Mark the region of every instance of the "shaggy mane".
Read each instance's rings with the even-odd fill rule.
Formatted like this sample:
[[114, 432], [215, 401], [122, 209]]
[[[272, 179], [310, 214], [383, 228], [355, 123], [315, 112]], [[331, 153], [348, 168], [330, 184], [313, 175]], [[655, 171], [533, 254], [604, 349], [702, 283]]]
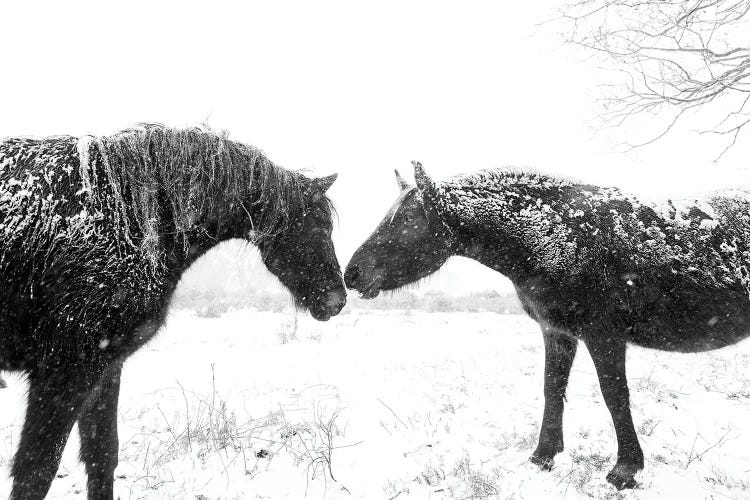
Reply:
[[[97, 189], [97, 172], [89, 160], [94, 146], [101, 156], [104, 179], [111, 189], [118, 221], [125, 228], [125, 237], [130, 241], [136, 228], [142, 236], [141, 246], [152, 259], [158, 254], [160, 228], [165, 210], [171, 211], [174, 222], [174, 237], [187, 245], [187, 234], [194, 226], [194, 222], [209, 214], [223, 214], [232, 206], [239, 206], [249, 215], [256, 204], [263, 208], [254, 212], [263, 214], [253, 228], [258, 238], [271, 237], [285, 230], [293, 216], [305, 210], [304, 175], [274, 165], [259, 148], [229, 140], [225, 132], [218, 133], [206, 128], [173, 129], [157, 124], [142, 124], [108, 136], [81, 138], [78, 145], [83, 189], [101, 202], [107, 190]], [[326, 197], [329, 212], [333, 208]], [[252, 206], [247, 205], [250, 199], [255, 200]]]

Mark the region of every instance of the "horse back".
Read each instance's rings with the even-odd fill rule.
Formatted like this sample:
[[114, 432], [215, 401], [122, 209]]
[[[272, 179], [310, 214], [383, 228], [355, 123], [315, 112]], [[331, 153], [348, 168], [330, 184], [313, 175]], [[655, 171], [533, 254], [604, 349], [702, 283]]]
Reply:
[[750, 335], [750, 198], [744, 191], [713, 195], [703, 201], [683, 204], [668, 202], [658, 205], [641, 204], [635, 198], [597, 199], [593, 196], [572, 195], [568, 205], [577, 210], [575, 203], [584, 199], [574, 220], [562, 222], [569, 228], [567, 248], [572, 248], [569, 265], [556, 267], [552, 273], [543, 268], [526, 276], [516, 287], [522, 303], [529, 314], [541, 324], [584, 338], [591, 335], [609, 335], [640, 346], [673, 351], [696, 352], [719, 348], [736, 343]]

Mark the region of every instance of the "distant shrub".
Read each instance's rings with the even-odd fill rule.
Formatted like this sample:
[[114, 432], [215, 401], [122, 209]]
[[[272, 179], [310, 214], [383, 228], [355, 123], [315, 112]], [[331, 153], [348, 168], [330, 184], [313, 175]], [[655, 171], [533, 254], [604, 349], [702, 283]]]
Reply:
[[217, 318], [224, 314], [228, 309], [225, 304], [221, 304], [216, 302], [209, 302], [206, 304], [201, 306], [194, 309], [198, 317], [205, 318]]
[[382, 294], [375, 299], [364, 300], [353, 294], [349, 296], [347, 308], [377, 310], [391, 310], [396, 309], [408, 311], [441, 312], [493, 312], [503, 314], [518, 314], [523, 313], [523, 309], [515, 293], [500, 293], [493, 290], [458, 296], [452, 296], [440, 291], [430, 291], [423, 294], [407, 291]]
[[[515, 293], [502, 293], [492, 290], [457, 296], [452, 296], [438, 290], [433, 290], [423, 293], [417, 293], [411, 290], [393, 292], [386, 292], [371, 300], [363, 300], [353, 293], [349, 295], [344, 313], [351, 309], [419, 311], [428, 312], [492, 312], [502, 314], [518, 314], [524, 312]], [[278, 312], [291, 311], [295, 306], [289, 293], [277, 291], [247, 290], [230, 291], [211, 289], [179, 289], [172, 300], [172, 308], [195, 310], [198, 316], [206, 318], [216, 318], [229, 311], [250, 308], [261, 311]]]
[[205, 290], [197, 289], [179, 289], [172, 299], [171, 308], [193, 310], [199, 317], [210, 318], [216, 318], [229, 311], [252, 308], [262, 311], [280, 312], [293, 308], [293, 302], [288, 293], [263, 293], [259, 291], [248, 290], [234, 291], [224, 291], [209, 288]]
[[430, 291], [425, 294], [423, 298], [424, 302], [424, 309], [428, 312], [445, 312], [455, 310], [453, 301], [451, 298], [440, 292]]

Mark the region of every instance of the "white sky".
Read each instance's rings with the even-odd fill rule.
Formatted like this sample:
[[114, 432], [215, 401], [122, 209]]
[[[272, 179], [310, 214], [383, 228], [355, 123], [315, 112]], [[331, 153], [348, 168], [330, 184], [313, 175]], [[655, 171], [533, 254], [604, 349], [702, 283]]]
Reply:
[[[610, 76], [559, 43], [552, 27], [535, 32], [535, 24], [553, 15], [557, 1], [536, 2], [287, 2], [78, 2], [5, 2], [0, 5], [0, 136], [107, 133], [147, 120], [177, 126], [207, 123], [214, 128], [228, 130], [232, 138], [259, 146], [276, 162], [290, 168], [309, 168], [320, 174], [341, 173], [330, 193], [341, 215], [336, 241], [342, 265], [378, 222], [397, 195], [392, 169], [397, 167], [408, 173], [410, 160], [419, 159], [436, 178], [477, 169], [509, 165], [524, 166], [589, 181], [655, 193], [702, 189], [734, 184], [748, 178], [749, 136], [715, 165], [712, 161], [721, 150], [707, 137], [678, 130], [655, 145], [627, 155], [616, 153], [607, 138], [588, 129], [595, 112], [592, 99], [600, 95], [599, 85]], [[452, 263], [430, 286], [467, 290], [507, 285], [492, 273], [464, 263]]]

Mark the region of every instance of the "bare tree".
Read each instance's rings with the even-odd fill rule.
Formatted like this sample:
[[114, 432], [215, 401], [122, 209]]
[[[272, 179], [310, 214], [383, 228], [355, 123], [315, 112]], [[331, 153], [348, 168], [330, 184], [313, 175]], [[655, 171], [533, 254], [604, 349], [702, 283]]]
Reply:
[[665, 135], [688, 112], [709, 111], [712, 121], [702, 127], [700, 132], [725, 137], [720, 157], [734, 145], [743, 130], [750, 129], [750, 0], [579, 0], [567, 4], [561, 9], [566, 41], [593, 51], [626, 75], [604, 98], [601, 116], [608, 125], [620, 125], [634, 116], [653, 115], [667, 118], [659, 130], [643, 142], [629, 145], [635, 147], [651, 143]]

